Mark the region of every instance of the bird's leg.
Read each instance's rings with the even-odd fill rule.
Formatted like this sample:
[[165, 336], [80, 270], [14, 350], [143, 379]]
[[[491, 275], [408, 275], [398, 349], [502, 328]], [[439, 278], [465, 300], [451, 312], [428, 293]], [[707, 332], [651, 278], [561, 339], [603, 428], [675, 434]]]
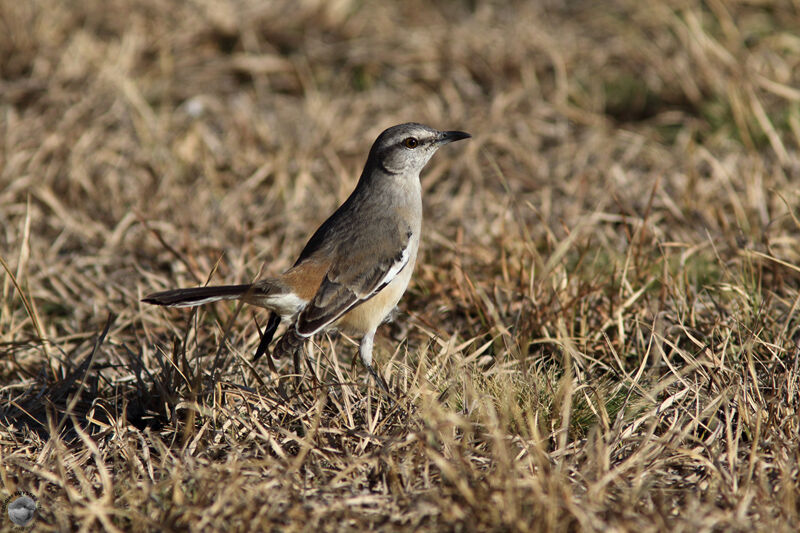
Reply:
[[375, 331], [373, 331], [368, 333], [362, 338], [359, 349], [359, 353], [362, 361], [369, 372], [378, 384], [391, 399], [391, 394], [388, 385], [380, 374], [376, 372], [372, 364], [372, 356], [373, 342]]
[[301, 360], [301, 356], [300, 352], [301, 348], [294, 351], [292, 355], [293, 357], [293, 363], [297, 381], [301, 380], [303, 374], [302, 369]]
[[298, 334], [292, 327], [280, 338], [275, 347], [274, 353], [279, 357], [291, 354], [293, 360], [296, 376], [294, 377], [299, 388], [302, 377], [301, 355], [305, 342], [306, 338]]

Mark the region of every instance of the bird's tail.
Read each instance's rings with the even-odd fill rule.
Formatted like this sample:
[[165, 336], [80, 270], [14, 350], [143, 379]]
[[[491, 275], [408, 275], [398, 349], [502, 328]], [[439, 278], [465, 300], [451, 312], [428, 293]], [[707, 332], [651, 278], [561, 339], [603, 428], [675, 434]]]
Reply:
[[148, 296], [141, 300], [146, 303], [171, 307], [192, 307], [215, 301], [222, 300], [239, 299], [245, 297], [251, 290], [253, 286], [250, 284], [241, 284], [239, 285], [232, 285], [201, 287], [169, 290], [148, 295]]

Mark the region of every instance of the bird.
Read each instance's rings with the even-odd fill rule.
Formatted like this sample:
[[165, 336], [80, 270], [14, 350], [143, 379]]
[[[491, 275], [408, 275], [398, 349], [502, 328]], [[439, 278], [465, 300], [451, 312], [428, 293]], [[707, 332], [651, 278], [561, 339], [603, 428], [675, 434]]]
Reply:
[[360, 338], [359, 353], [361, 361], [380, 387], [389, 393], [388, 385], [373, 367], [373, 346], [376, 330], [392, 313], [408, 286], [417, 258], [423, 219], [420, 173], [437, 150], [447, 144], [472, 137], [464, 131], [440, 131], [425, 125], [411, 122], [392, 126], [382, 132], [373, 143], [358, 182], [349, 197], [313, 234], [292, 266], [278, 276], [264, 278], [251, 284], [209, 286], [168, 290], [151, 294], [141, 300], [146, 303], [170, 307], [192, 307], [220, 300], [240, 300], [272, 311], [253, 360], [266, 353], [280, 322], [288, 323], [287, 329], [277, 342], [273, 351], [276, 356], [293, 356], [298, 366], [298, 354], [305, 342], [319, 332], [332, 329]]

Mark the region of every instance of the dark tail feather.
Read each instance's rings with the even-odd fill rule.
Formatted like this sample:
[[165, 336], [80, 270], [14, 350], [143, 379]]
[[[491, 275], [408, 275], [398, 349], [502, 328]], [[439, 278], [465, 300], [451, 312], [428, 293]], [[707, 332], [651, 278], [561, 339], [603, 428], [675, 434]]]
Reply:
[[261, 338], [260, 343], [252, 360], [253, 363], [258, 360], [262, 355], [267, 354], [269, 355], [269, 346], [281, 321], [280, 315], [273, 311], [270, 314], [268, 322]]
[[237, 299], [242, 297], [253, 287], [249, 284], [236, 285], [201, 287], [169, 290], [148, 295], [148, 296], [141, 300], [146, 303], [164, 306], [175, 307], [191, 307], [215, 301], [226, 299]]

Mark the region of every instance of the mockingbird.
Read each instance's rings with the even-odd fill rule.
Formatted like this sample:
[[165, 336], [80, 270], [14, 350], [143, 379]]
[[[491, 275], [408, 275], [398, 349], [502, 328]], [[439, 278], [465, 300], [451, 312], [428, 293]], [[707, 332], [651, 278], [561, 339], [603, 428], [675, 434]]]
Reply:
[[334, 328], [361, 338], [359, 351], [361, 360], [379, 385], [388, 392], [386, 384], [372, 366], [373, 339], [377, 328], [394, 308], [407, 288], [415, 264], [420, 238], [422, 212], [420, 172], [436, 151], [445, 144], [471, 137], [468, 133], [457, 131], [438, 131], [422, 124], [406, 123], [389, 128], [380, 134], [371, 149], [357, 186], [346, 201], [316, 230], [293, 266], [280, 275], [248, 284], [177, 289], [151, 294], [142, 300], [148, 303], [173, 307], [189, 307], [224, 299], [242, 299], [247, 303], [271, 310], [271, 314], [254, 359], [266, 352], [281, 320], [289, 321], [288, 328], [275, 347], [275, 354], [296, 356], [306, 339], [327, 328]]

